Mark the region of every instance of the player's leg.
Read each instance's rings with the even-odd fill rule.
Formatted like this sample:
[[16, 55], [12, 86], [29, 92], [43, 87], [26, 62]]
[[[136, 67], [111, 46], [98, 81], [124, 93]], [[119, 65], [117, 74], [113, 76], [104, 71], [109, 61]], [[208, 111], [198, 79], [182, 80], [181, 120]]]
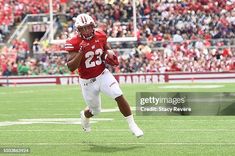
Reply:
[[139, 137], [143, 135], [143, 131], [139, 128], [135, 122], [129, 105], [127, 101], [124, 97], [122, 92], [117, 81], [111, 73], [108, 70], [104, 72], [104, 73], [101, 77], [101, 91], [105, 93], [107, 95], [111, 97], [116, 101], [120, 111], [126, 119], [128, 123], [130, 129], [135, 136]]
[[80, 83], [82, 90], [83, 97], [87, 105], [87, 107], [80, 113], [81, 117], [81, 124], [83, 129], [87, 132], [91, 131], [90, 120], [91, 117], [100, 113], [101, 109], [101, 99], [100, 97], [98, 88], [96, 82], [91, 83], [87, 83], [88, 81], [81, 79], [80, 78]]
[[130, 107], [128, 103], [124, 97], [123, 95], [120, 96], [115, 98], [116, 101], [118, 105], [119, 109], [124, 116], [128, 123], [129, 127], [131, 131], [136, 137], [140, 137], [143, 136], [143, 131], [139, 128], [135, 122], [132, 114], [131, 111]]
[[115, 98], [115, 99], [118, 105], [120, 111], [123, 115], [125, 117], [130, 116], [132, 113], [130, 107], [128, 103], [124, 97], [125, 96], [121, 95]]

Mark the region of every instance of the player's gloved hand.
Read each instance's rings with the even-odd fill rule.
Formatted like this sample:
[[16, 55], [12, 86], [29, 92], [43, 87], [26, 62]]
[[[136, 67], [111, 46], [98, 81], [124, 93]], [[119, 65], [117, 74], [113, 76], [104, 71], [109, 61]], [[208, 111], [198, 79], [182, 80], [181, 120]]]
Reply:
[[114, 52], [112, 51], [114, 50], [107, 50], [107, 54], [105, 56], [105, 62], [112, 66], [118, 66], [119, 64], [118, 59]]

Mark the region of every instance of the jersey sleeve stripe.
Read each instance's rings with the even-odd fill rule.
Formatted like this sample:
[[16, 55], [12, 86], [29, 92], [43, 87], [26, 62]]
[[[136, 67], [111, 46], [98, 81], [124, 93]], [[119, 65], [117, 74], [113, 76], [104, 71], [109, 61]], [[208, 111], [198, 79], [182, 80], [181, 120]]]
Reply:
[[75, 48], [73, 47], [64, 47], [67, 48]]
[[72, 45], [65, 45], [65, 47], [75, 47]]
[[64, 44], [67, 46], [74, 46], [72, 44], [68, 43]]
[[74, 47], [69, 46], [65, 46], [65, 49], [74, 49]]

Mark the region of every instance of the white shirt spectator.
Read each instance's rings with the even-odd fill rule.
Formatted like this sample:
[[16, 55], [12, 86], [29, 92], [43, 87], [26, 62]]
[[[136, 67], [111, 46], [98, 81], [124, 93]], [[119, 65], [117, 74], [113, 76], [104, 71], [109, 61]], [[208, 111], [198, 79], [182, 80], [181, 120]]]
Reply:
[[181, 35], [177, 34], [176, 33], [173, 37], [173, 42], [177, 42], [178, 43], [183, 42], [183, 39]]

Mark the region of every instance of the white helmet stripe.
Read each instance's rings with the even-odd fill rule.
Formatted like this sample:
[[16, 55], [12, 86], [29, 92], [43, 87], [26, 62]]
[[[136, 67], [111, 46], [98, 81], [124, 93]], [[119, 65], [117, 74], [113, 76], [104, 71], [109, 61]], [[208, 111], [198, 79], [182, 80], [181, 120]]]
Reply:
[[82, 15], [81, 18], [83, 24], [84, 22], [83, 16]]
[[94, 24], [95, 26], [95, 23], [91, 16], [90, 16], [86, 14], [81, 14], [79, 15], [78, 15], [75, 22], [75, 26], [77, 27], [81, 27], [88, 24]]
[[87, 22], [86, 16], [85, 15], [84, 18], [86, 24]]

